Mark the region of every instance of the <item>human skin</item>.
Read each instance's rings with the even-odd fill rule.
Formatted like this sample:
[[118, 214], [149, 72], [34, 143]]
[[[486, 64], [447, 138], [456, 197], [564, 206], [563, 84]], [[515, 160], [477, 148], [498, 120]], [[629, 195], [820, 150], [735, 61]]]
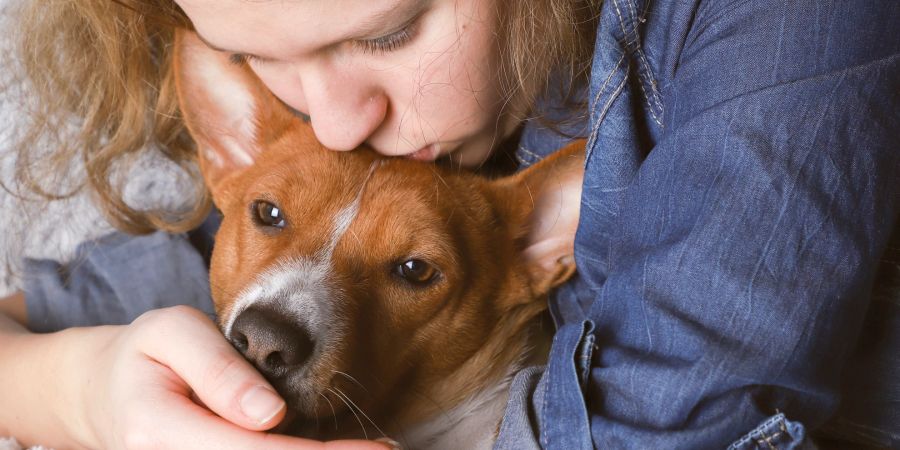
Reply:
[[[477, 166], [516, 125], [503, 110], [504, 100], [499, 93], [494, 1], [478, 0], [392, 0], [386, 3], [361, 0], [250, 2], [243, 0], [178, 0], [202, 37], [215, 47], [239, 54], [256, 56], [246, 62], [282, 101], [309, 116], [318, 140], [333, 150], [351, 150], [364, 143], [381, 153], [429, 161], [447, 155], [461, 165]], [[0, 397], [5, 400], [0, 412], [0, 435], [15, 435], [26, 444], [41, 444], [57, 448], [383, 448], [382, 444], [355, 441], [323, 443], [263, 433], [284, 418], [283, 401], [273, 396], [260, 420], [247, 415], [240, 401], [250, 391], [266, 393], [272, 388], [224, 339], [210, 320], [194, 309], [179, 307], [149, 312], [127, 326], [77, 328], [47, 335], [30, 334], [22, 325], [22, 295], [0, 300]]]
[[[58, 449], [209, 449], [370, 449], [386, 448], [382, 443], [355, 441], [337, 441], [325, 443], [263, 433], [284, 418], [284, 405], [264, 379], [222, 338], [215, 325], [202, 312], [186, 307], [175, 307], [148, 312], [127, 326], [73, 328], [52, 334], [32, 334], [4, 313], [0, 314], [0, 397], [4, 399], [0, 413], [0, 436], [14, 436], [27, 446], [39, 444]], [[265, 395], [256, 397], [257, 417], [249, 416], [242, 402], [246, 394], [269, 391], [274, 402], [266, 404]], [[11, 297], [0, 299], [0, 305], [8, 306], [23, 299], [19, 293]]]
[[394, 0], [378, 2], [367, 0], [301, 1], [268, 1], [248, 3], [244, 0], [176, 0], [206, 44], [244, 60], [279, 99], [308, 116], [318, 139], [332, 150], [351, 150], [365, 143], [380, 153], [429, 160], [448, 154], [461, 165], [474, 166], [484, 161], [493, 147], [515, 127], [510, 114], [503, 114], [504, 103], [499, 86], [499, 53], [495, 33], [498, 18], [494, 0]]

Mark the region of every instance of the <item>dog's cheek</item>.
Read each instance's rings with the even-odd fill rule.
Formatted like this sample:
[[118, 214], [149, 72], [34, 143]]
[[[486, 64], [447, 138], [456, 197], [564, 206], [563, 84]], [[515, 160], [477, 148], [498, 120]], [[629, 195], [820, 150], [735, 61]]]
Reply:
[[220, 312], [235, 300], [234, 294], [240, 290], [235, 284], [236, 280], [232, 275], [237, 265], [239, 247], [238, 235], [233, 224], [226, 219], [215, 236], [215, 244], [210, 263], [210, 282], [211, 292], [217, 312]]

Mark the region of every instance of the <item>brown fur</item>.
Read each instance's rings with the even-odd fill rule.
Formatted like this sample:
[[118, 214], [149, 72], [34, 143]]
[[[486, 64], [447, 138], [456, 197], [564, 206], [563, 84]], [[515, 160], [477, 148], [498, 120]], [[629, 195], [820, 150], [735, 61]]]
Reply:
[[[468, 173], [402, 159], [388, 159], [364, 148], [345, 153], [329, 151], [317, 143], [310, 127], [284, 110], [247, 69], [226, 63], [188, 34], [181, 34], [176, 48], [177, 87], [189, 129], [199, 144], [203, 174], [225, 219], [219, 231], [211, 267], [212, 293], [220, 317], [228, 317], [240, 292], [258, 279], [259, 274], [286, 260], [315, 256], [330, 240], [334, 217], [362, 191], [359, 213], [338, 242], [329, 267], [329, 278], [340, 287], [340, 294], [328, 300], [340, 340], [331, 343], [313, 359], [302, 386], [275, 386], [297, 394], [288, 403], [301, 417], [327, 423], [336, 412], [335, 421], [355, 422], [340, 397], [328, 389], [337, 387], [386, 432], [393, 434], [462, 403], [480, 390], [499, 383], [528, 355], [532, 326], [546, 307], [545, 294], [573, 274], [572, 247], [578, 206], [557, 206], [565, 186], [580, 188], [583, 142], [577, 143], [532, 168], [510, 178], [492, 181]], [[205, 58], [243, 83], [255, 99], [254, 120], [257, 126], [254, 136], [243, 138], [213, 96], [204, 95], [205, 84], [189, 66]], [[399, 279], [391, 269], [411, 257], [427, 261], [440, 270], [438, 280], [418, 288]], [[263, 229], [250, 218], [249, 205], [260, 198], [279, 205], [288, 223], [282, 230]], [[254, 159], [252, 166], [229, 156], [224, 149], [235, 138]], [[360, 428], [344, 425], [336, 434], [320, 425], [317, 437], [353, 436]]]

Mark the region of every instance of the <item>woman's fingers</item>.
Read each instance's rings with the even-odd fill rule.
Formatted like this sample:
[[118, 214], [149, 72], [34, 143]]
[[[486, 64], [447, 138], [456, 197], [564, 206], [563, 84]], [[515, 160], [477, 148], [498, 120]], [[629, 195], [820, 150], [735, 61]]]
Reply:
[[[132, 423], [128, 428], [132, 430], [126, 437], [125, 448], [176, 448], [188, 450], [213, 448], [222, 450], [267, 449], [329, 449], [338, 450], [361, 449], [383, 450], [392, 446], [386, 444], [367, 441], [337, 441], [325, 443], [299, 438], [270, 434], [240, 428], [194, 403], [190, 399], [164, 383], [147, 383], [151, 390], [145, 393], [148, 399], [152, 399], [145, 414], [137, 419], [140, 423]], [[151, 373], [156, 370], [150, 370], [147, 374], [149, 378], [159, 378]], [[160, 366], [157, 370], [169, 370]]]
[[146, 328], [154, 332], [139, 334], [138, 347], [151, 359], [171, 369], [208, 408], [220, 416], [237, 425], [248, 430], [263, 430], [272, 428], [282, 420], [286, 411], [286, 404], [266, 380], [226, 341], [213, 322], [201, 312], [187, 307], [174, 307], [146, 314], [137, 320], [154, 322]]

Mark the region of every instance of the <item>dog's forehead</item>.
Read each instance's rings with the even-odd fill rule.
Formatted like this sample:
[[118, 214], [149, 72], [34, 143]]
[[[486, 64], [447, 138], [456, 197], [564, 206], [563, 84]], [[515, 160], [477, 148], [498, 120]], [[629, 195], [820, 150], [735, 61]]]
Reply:
[[[492, 209], [478, 188], [482, 180], [468, 173], [410, 160], [383, 157], [369, 150], [338, 152], [320, 148], [264, 153], [246, 180], [241, 210], [233, 206], [231, 218], [243, 216], [241, 228], [260, 244], [274, 240], [252, 231], [256, 226], [246, 213], [247, 206], [258, 200], [271, 201], [283, 213], [289, 228], [278, 241], [276, 249], [267, 244], [262, 252], [270, 255], [270, 263], [286, 255], [309, 257], [334, 251], [338, 243], [348, 235], [356, 238], [337, 252], [353, 258], [361, 252], [370, 254], [377, 248], [382, 257], [425, 248], [435, 248], [439, 240], [444, 248], [450, 245], [450, 237], [466, 229], [476, 229], [494, 220], [489, 216]], [[435, 249], [433, 253], [447, 253]]]

